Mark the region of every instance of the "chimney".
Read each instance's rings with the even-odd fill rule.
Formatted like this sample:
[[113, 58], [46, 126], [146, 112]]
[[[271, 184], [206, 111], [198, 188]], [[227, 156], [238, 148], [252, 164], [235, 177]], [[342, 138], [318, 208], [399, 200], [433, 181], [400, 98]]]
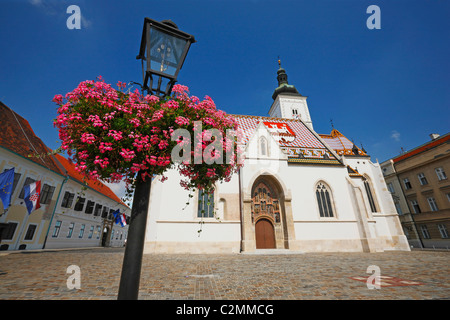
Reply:
[[436, 133], [433, 133], [429, 135], [432, 140], [433, 140], [437, 139], [440, 135]]

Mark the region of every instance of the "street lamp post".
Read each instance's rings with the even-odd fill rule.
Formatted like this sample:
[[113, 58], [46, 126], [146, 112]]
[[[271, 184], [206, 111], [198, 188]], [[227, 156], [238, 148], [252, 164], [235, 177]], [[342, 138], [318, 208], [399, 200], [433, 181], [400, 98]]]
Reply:
[[[142, 60], [143, 87], [148, 93], [162, 98], [169, 96], [176, 81], [179, 72], [183, 64], [190, 46], [195, 40], [193, 36], [179, 30], [175, 23], [169, 20], [159, 22], [145, 17], [139, 54], [136, 58]], [[147, 220], [151, 183], [151, 179], [137, 181], [134, 196], [123, 263], [118, 295], [118, 300], [138, 300], [139, 286]]]

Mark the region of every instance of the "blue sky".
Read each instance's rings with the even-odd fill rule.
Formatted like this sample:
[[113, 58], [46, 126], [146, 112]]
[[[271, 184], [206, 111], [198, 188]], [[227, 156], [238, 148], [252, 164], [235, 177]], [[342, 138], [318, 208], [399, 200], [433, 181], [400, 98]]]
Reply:
[[[191, 93], [200, 97], [211, 95], [218, 107], [230, 113], [266, 116], [273, 101], [271, 97], [276, 86], [277, 56], [281, 57], [282, 65], [287, 71], [289, 83], [295, 85], [299, 92], [308, 97], [308, 104], [315, 130], [319, 133], [330, 133], [332, 118], [335, 127], [358, 145], [362, 144], [374, 160], [383, 161], [400, 153], [401, 148], [408, 150], [429, 140], [429, 133], [449, 133], [450, 71], [450, 2], [446, 0], [392, 1], [371, 0], [313, 1], [291, 0], [217, 0], [103, 1], [1, 0], [0, 20], [2, 24], [0, 34], [0, 100], [28, 120], [35, 132], [51, 149], [58, 147], [58, 134], [51, 124], [56, 115], [56, 107], [51, 100], [56, 93], [64, 94], [76, 87], [79, 82], [101, 75], [109, 83], [136, 81], [142, 83], [140, 62], [135, 59], [139, 48], [144, 17], [160, 20], [171, 19], [184, 31], [194, 35], [198, 43], [193, 44], [177, 82], [189, 86]], [[79, 6], [83, 17], [80, 31], [66, 28], [67, 7], [73, 3]], [[366, 8], [373, 3], [381, 8], [381, 30], [368, 30]]]

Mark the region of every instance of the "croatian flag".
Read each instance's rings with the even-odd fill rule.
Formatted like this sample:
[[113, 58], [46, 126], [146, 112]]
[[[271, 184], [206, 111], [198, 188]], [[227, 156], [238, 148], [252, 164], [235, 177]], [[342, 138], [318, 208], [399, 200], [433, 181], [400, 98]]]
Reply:
[[119, 222], [122, 227], [126, 226], [127, 225], [126, 221], [126, 217], [124, 213], [122, 213], [119, 218], [120, 218]]
[[38, 209], [39, 207], [40, 209], [40, 201], [41, 185], [41, 181], [37, 181], [33, 183], [25, 186], [24, 187], [24, 196], [25, 194], [24, 200], [29, 214], [33, 211]]
[[126, 221], [126, 217], [124, 213], [121, 214], [119, 210], [119, 209], [113, 212], [113, 214], [115, 219], [115, 223], [118, 224], [119, 224], [123, 227], [127, 225]]

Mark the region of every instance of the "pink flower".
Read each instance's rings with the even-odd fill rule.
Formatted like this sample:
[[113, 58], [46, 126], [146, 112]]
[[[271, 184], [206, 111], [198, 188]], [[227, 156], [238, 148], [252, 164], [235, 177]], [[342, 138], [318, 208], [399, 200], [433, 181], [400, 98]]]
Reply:
[[131, 161], [135, 156], [135, 155], [134, 151], [127, 149], [122, 148], [120, 154], [125, 160], [126, 161]]
[[158, 145], [159, 149], [162, 150], [166, 149], [169, 144], [168, 143], [166, 140], [161, 140]]
[[107, 151], [111, 151], [113, 150], [112, 145], [113, 145], [112, 143], [104, 142], [100, 142], [99, 150], [101, 153], [105, 153]]
[[159, 110], [155, 112], [152, 117], [152, 122], [160, 120], [164, 115], [164, 111], [163, 110]]
[[212, 169], [207, 169], [206, 177], [207, 176], [208, 177], [213, 177], [215, 174], [215, 170], [214, 168]]
[[189, 88], [186, 86], [178, 84], [177, 84], [173, 86], [172, 92], [175, 93], [185, 93], [189, 92]]
[[139, 127], [140, 125], [141, 124], [139, 119], [135, 118], [131, 119], [128, 121], [133, 124], [135, 128]]
[[179, 103], [177, 101], [173, 100], [171, 100], [167, 101], [164, 105], [164, 107], [176, 109], [179, 108]]
[[91, 144], [95, 142], [95, 138], [94, 134], [84, 133], [83, 133], [80, 140], [85, 143]]
[[111, 130], [110, 130], [107, 135], [107, 136], [111, 136], [115, 139], [114, 140], [118, 141], [122, 139], [123, 137], [122, 138], [122, 133], [121, 131]]
[[55, 95], [52, 101], [56, 103], [57, 104], [61, 104], [63, 100], [63, 96], [60, 94], [56, 94], [58, 95]]
[[190, 123], [189, 119], [186, 118], [181, 116], [178, 116], [175, 120], [176, 123], [181, 126], [186, 125], [188, 125]]

